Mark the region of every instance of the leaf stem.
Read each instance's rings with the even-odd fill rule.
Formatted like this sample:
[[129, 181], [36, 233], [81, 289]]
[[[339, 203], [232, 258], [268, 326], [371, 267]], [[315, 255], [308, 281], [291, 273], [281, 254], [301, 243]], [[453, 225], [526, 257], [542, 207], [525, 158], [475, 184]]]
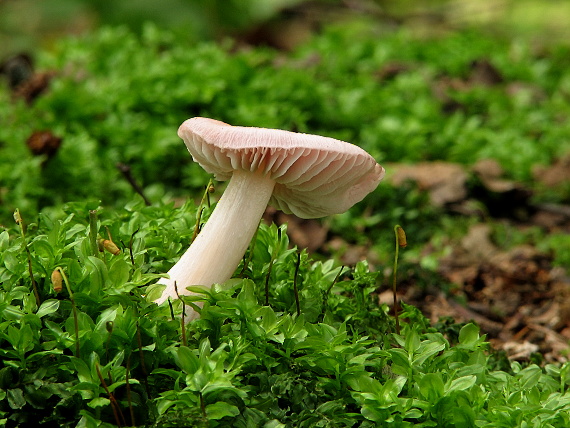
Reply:
[[272, 271], [273, 265], [277, 256], [278, 250], [280, 246], [281, 238], [281, 229], [277, 227], [277, 245], [275, 245], [271, 254], [271, 258], [265, 283], [265, 305], [269, 307], [269, 283]]
[[274, 259], [272, 254], [272, 256], [269, 265], [267, 274], [265, 282], [265, 305], [269, 307], [269, 283], [273, 265], [274, 263]]
[[293, 284], [295, 299], [297, 312], [297, 316], [300, 316], [301, 312], [299, 296], [298, 288], [297, 283], [299, 269], [301, 261], [301, 252], [298, 252], [298, 254], [295, 271], [294, 276]]
[[127, 360], [125, 377], [125, 381], [127, 397], [127, 401], [128, 403], [131, 422], [131, 426], [136, 427], [135, 419], [136, 420], [132, 403], [132, 399], [130, 383], [130, 372], [131, 354], [129, 353]]
[[116, 166], [118, 170], [122, 173], [124, 177], [131, 186], [134, 191], [141, 196], [146, 206], [151, 206], [152, 204], [145, 194], [142, 188], [135, 179], [132, 173], [131, 167], [129, 165], [122, 163], [117, 163]]
[[183, 299], [182, 300], [178, 291], [177, 283], [175, 280], [174, 285], [174, 286], [176, 294], [181, 301], [182, 306], [181, 323], [181, 338], [182, 344], [183, 346], [187, 346], [187, 341], [185, 325], [185, 319], [186, 307], [185, 303]]
[[22, 247], [26, 253], [27, 258], [28, 270], [30, 278], [32, 283], [32, 287], [37, 306], [39, 307], [41, 304], [41, 300], [39, 294], [38, 288], [33, 274], [31, 253], [26, 242], [25, 229], [25, 225], [20, 213], [19, 209], [16, 209], [14, 213], [14, 218], [20, 229], [22, 240]]
[[405, 233], [403, 229], [400, 225], [395, 225], [394, 229], [395, 235], [395, 252], [393, 272], [393, 281], [392, 285], [394, 305], [394, 314], [396, 325], [396, 331], [398, 335], [400, 334], [399, 311], [399, 304], [397, 296], [397, 272], [398, 266], [399, 248], [407, 245], [406, 237]]
[[134, 239], [135, 235], [139, 232], [140, 229], [137, 229], [132, 233], [130, 238], [128, 247], [129, 249], [131, 263], [134, 268], [135, 266], [135, 262], [133, 252], [133, 248]]
[[254, 252], [258, 234], [259, 228], [257, 228], [252, 238], [248, 252], [247, 257], [244, 254], [243, 262], [243, 266], [241, 271], [239, 275], [240, 278], [243, 278], [246, 271], [253, 257]]
[[109, 389], [102, 375], [99, 364], [95, 363], [96, 372], [106, 393], [108, 394], [111, 405], [118, 428], [126, 425], [125, 419], [120, 409], [119, 404], [114, 396]]
[[68, 279], [65, 273], [61, 267], [57, 267], [56, 270], [58, 270], [62, 276], [65, 285], [70, 297], [70, 301], [72, 306], [72, 311], [74, 323], [75, 345], [75, 356], [80, 359], [80, 347], [79, 336], [78, 315], [73, 293], [70, 286]]
[[89, 210], [89, 237], [91, 245], [92, 253], [93, 256], [99, 258], [100, 254], [99, 247], [97, 241], [98, 230], [97, 223], [97, 210]]
[[147, 398], [150, 398], [150, 390], [148, 382], [148, 372], [146, 368], [144, 357], [141, 333], [140, 330], [140, 325], [137, 320], [136, 327], [136, 335], [138, 347], [140, 363], [141, 363], [141, 369], [145, 386], [145, 389], [147, 394]]
[[343, 264], [333, 280], [330, 285], [324, 293], [323, 298], [323, 302], [321, 316], [321, 322], [323, 322], [325, 317], [326, 309], [328, 302], [328, 298], [331, 292], [333, 287], [337, 282], [341, 275], [345, 267]]

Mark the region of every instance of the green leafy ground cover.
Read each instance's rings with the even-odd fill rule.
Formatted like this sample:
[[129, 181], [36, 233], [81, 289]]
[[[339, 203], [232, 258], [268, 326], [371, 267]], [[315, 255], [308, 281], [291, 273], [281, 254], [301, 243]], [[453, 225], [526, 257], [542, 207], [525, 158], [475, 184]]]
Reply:
[[[192, 202], [180, 208], [159, 204], [149, 208], [136, 201], [121, 210], [100, 210], [96, 226], [99, 235], [126, 244], [120, 254], [102, 253], [91, 245], [91, 224], [88, 203], [66, 207], [67, 217], [54, 221], [43, 215], [28, 227], [23, 237], [16, 226], [1, 232], [0, 350], [3, 366], [0, 370], [0, 421], [6, 426], [129, 426], [347, 427], [352, 426], [545, 426], [561, 427], [570, 424], [570, 365], [542, 367], [509, 362], [493, 354], [475, 324], [457, 325], [444, 322], [432, 326], [415, 307], [404, 306], [401, 334], [397, 334], [386, 305], [379, 305], [373, 294], [378, 288], [378, 274], [370, 272], [365, 261], [343, 271], [331, 261], [315, 262], [303, 251], [289, 248], [285, 227], [261, 226], [237, 278], [204, 293], [205, 306], [201, 317], [182, 332], [180, 319], [171, 315], [180, 309], [180, 303], [158, 307], [145, 299], [149, 286], [183, 248], [195, 225], [196, 210]], [[56, 292], [51, 278], [55, 268], [64, 274], [62, 289]], [[269, 305], [264, 305], [267, 282], [269, 291]], [[294, 293], [295, 284], [299, 291], [299, 310]], [[38, 294], [31, 292], [33, 275]]]
[[[545, 164], [569, 151], [568, 96], [570, 85], [568, 48], [537, 53], [522, 43], [509, 43], [470, 33], [453, 35], [442, 39], [419, 42], [403, 33], [377, 34], [361, 30], [332, 29], [287, 56], [263, 48], [236, 51], [230, 42], [224, 47], [209, 42], [190, 46], [166, 33], [147, 26], [141, 39], [124, 29], [105, 29], [83, 39], [68, 39], [51, 52], [43, 52], [39, 60], [39, 69], [56, 71], [48, 92], [30, 106], [22, 102], [12, 104], [5, 86], [0, 93], [0, 113], [4, 123], [0, 131], [3, 222], [16, 207], [31, 212], [68, 201], [90, 198], [121, 206], [132, 192], [126, 181], [118, 179], [117, 162], [128, 163], [144, 186], [162, 186], [167, 190], [197, 190], [208, 178], [182, 154], [175, 130], [184, 119], [197, 115], [215, 117], [232, 124], [289, 129], [331, 136], [361, 145], [381, 162], [433, 160], [440, 159], [470, 165], [481, 158], [497, 158], [509, 177], [531, 182], [531, 168], [537, 164]], [[467, 79], [474, 61], [488, 59], [504, 81], [497, 85], [468, 85], [464, 90], [443, 86], [444, 96], [436, 96], [436, 86], [446, 79]], [[35, 130], [49, 130], [64, 140], [57, 156], [44, 164], [22, 144]], [[386, 66], [401, 64], [401, 71], [386, 75]]]
[[[84, 38], [63, 40], [52, 52], [40, 52], [38, 70], [56, 73], [47, 92], [29, 105], [20, 100], [14, 104], [5, 85], [0, 90], [0, 159], [0, 225], [9, 222], [15, 207], [32, 216], [41, 209], [56, 211], [62, 203], [78, 200], [101, 200], [105, 206], [123, 206], [134, 192], [115, 167], [119, 162], [128, 165], [152, 202], [160, 200], [163, 194], [185, 198], [200, 193], [208, 178], [198, 165], [192, 163], [181, 146], [175, 130], [184, 119], [198, 115], [218, 118], [231, 124], [281, 128], [330, 136], [356, 143], [371, 153], [379, 162], [415, 162], [425, 160], [444, 160], [469, 165], [486, 158], [497, 159], [505, 170], [505, 178], [520, 180], [532, 188], [541, 187], [533, 180], [532, 167], [547, 164], [570, 151], [569, 96], [570, 91], [569, 54], [567, 46], [538, 51], [521, 42], [508, 42], [469, 32], [422, 42], [402, 32], [385, 34], [355, 25], [331, 29], [287, 55], [268, 49], [239, 49], [233, 44], [200, 43], [189, 46], [171, 34], [148, 25], [140, 38], [123, 28], [104, 29]], [[431, 232], [424, 226], [439, 216], [430, 209], [426, 198], [407, 189], [403, 191], [383, 185], [367, 201], [374, 214], [361, 217], [364, 205], [332, 220], [332, 229], [353, 241], [368, 235], [384, 254], [393, 224], [403, 223], [416, 242], [425, 242]], [[56, 157], [34, 156], [23, 143], [36, 131], [48, 131], [63, 141]], [[473, 63], [487, 61], [499, 77], [490, 81], [473, 82]], [[568, 190], [555, 192], [540, 190], [537, 197], [549, 200], [569, 199]]]
[[[66, 39], [55, 51], [40, 53], [39, 68], [56, 72], [47, 91], [30, 104], [14, 100], [6, 88], [0, 89], [0, 190], [2, 198], [0, 244], [0, 419], [6, 427], [41, 423], [46, 426], [301, 426], [569, 426], [570, 405], [570, 367], [511, 363], [492, 351], [474, 324], [457, 325], [445, 319], [433, 325], [413, 306], [404, 306], [401, 334], [397, 334], [393, 318], [375, 296], [385, 280], [363, 262], [343, 268], [332, 260], [317, 260], [289, 245], [285, 229], [262, 225], [250, 252], [233, 280], [206, 293], [202, 317], [183, 330], [176, 315], [181, 303], [159, 308], [149, 302], [157, 275], [166, 272], [188, 245], [196, 225], [195, 199], [200, 199], [209, 177], [191, 162], [175, 130], [184, 119], [196, 115], [211, 116], [234, 124], [282, 128], [331, 136], [360, 144], [381, 162], [443, 159], [469, 165], [482, 158], [498, 158], [509, 176], [533, 187], [531, 169], [537, 164], [546, 164], [570, 151], [570, 57], [567, 47], [536, 52], [523, 43], [499, 41], [469, 32], [421, 43], [405, 33], [381, 34], [358, 28], [332, 28], [288, 55], [267, 49], [239, 49], [231, 43], [189, 45], [169, 34], [148, 26], [140, 38], [122, 29], [104, 29], [82, 39]], [[350, 242], [366, 239], [391, 258], [393, 225], [400, 222], [420, 244], [447, 223], [420, 192], [385, 185], [350, 212], [331, 220], [331, 228]], [[55, 156], [33, 156], [24, 142], [36, 130], [48, 130], [63, 140]], [[488, 60], [502, 77], [499, 82], [480, 84], [470, 82], [473, 61]], [[129, 165], [153, 205], [146, 206], [116, 169], [117, 162]], [[118, 255], [97, 251], [92, 240], [111, 239], [122, 249]], [[64, 274], [61, 292], [54, 290], [51, 278], [55, 269]], [[27, 225], [24, 235], [12, 215], [17, 207]], [[191, 200], [177, 209], [171, 201], [175, 196]], [[541, 197], [564, 199], [567, 195], [545, 194]], [[97, 210], [98, 221], [90, 221], [90, 210]], [[448, 85], [449, 80], [463, 82], [464, 86]]]

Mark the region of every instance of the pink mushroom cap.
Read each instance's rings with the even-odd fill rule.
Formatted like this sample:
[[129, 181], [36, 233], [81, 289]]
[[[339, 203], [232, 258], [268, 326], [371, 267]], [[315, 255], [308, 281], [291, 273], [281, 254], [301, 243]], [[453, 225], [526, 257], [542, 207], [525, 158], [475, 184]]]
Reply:
[[185, 121], [178, 130], [179, 137], [183, 139], [193, 159], [207, 172], [213, 174], [218, 181], [229, 180], [235, 171], [242, 170], [269, 176], [276, 183], [269, 204], [282, 211], [303, 218], [316, 218], [344, 212], [375, 189], [386, 172], [366, 151], [355, 145], [328, 137], [264, 128], [232, 126], [214, 119], [195, 117]]

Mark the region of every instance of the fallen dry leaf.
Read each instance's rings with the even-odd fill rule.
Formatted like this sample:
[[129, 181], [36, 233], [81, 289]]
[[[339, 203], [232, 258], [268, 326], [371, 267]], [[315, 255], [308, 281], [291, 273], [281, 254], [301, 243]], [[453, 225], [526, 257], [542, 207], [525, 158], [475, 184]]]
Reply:
[[50, 130], [43, 130], [39, 131], [34, 131], [27, 140], [26, 144], [34, 156], [40, 156], [45, 155], [48, 159], [54, 156], [60, 148], [62, 142], [62, 138], [55, 135]]
[[555, 187], [566, 183], [570, 183], [570, 152], [567, 155], [559, 159], [552, 165], [547, 167], [543, 166], [538, 166], [534, 168], [533, 175], [536, 180], [548, 187]]
[[263, 217], [264, 221], [269, 224], [274, 223], [277, 225], [287, 224], [287, 234], [292, 244], [300, 248], [305, 248], [310, 252], [314, 252], [318, 250], [322, 247], [326, 240], [328, 232], [328, 227], [318, 220], [312, 219], [302, 219], [293, 215], [289, 215], [277, 210], [272, 207], [267, 207]]
[[0, 64], [0, 74], [5, 75], [14, 98], [23, 98], [29, 105], [40, 95], [46, 90], [55, 73], [50, 71], [38, 72], [34, 72], [34, 65], [32, 57], [26, 53], [20, 53], [8, 58]]
[[416, 182], [419, 189], [429, 192], [431, 202], [436, 206], [440, 207], [450, 203], [458, 202], [464, 200], [467, 195], [466, 183], [468, 176], [463, 167], [457, 164], [435, 161], [437, 162], [425, 162], [412, 165], [398, 164], [388, 165], [386, 169], [393, 172], [387, 178], [394, 186], [399, 186], [408, 181]]
[[519, 186], [519, 184], [513, 181], [502, 179], [504, 172], [498, 161], [494, 159], [484, 159], [477, 162], [473, 165], [472, 170], [479, 178], [485, 187], [492, 192], [503, 193], [511, 191]]
[[300, 248], [306, 248], [309, 252], [313, 252], [321, 248], [327, 238], [328, 228], [319, 221], [314, 219], [301, 219], [295, 216], [286, 214], [282, 212], [277, 212], [276, 224], [287, 224], [287, 232], [292, 243]]

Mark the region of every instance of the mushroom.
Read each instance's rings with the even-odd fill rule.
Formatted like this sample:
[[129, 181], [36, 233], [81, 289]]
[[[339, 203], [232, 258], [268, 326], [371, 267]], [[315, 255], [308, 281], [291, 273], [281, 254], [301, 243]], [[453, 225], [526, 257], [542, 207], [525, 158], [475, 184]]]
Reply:
[[[166, 286], [155, 303], [160, 304], [169, 298], [176, 299], [178, 294], [193, 295], [186, 287], [193, 285], [211, 286], [230, 279], [247, 249], [268, 204], [287, 213], [303, 218], [316, 218], [344, 212], [376, 188], [386, 171], [367, 152], [355, 145], [331, 138], [273, 129], [234, 126], [208, 118], [197, 117], [187, 120], [179, 127], [178, 134], [184, 141], [193, 159], [218, 180], [229, 180], [227, 187], [208, 220], [194, 241], [180, 259], [168, 272], [168, 278], [162, 278], [157, 282]], [[187, 322], [200, 316], [194, 310], [186, 310]]]

